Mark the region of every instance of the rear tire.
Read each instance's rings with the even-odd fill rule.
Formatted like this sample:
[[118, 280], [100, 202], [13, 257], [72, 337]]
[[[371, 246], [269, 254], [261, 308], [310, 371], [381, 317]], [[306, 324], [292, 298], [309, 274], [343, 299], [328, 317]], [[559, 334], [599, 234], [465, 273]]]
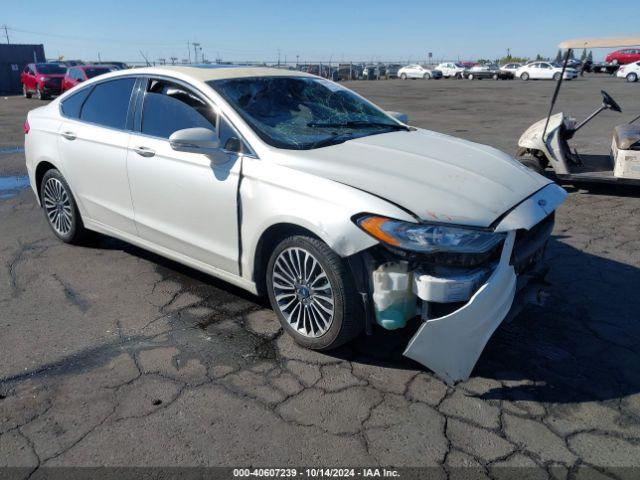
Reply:
[[558, 72], [553, 75], [553, 79], [554, 81], [558, 81], [560, 79], [561, 75], [561, 74], [562, 73]]
[[425, 73], [423, 76], [424, 81], [425, 80], [427, 80], [431, 79], [431, 75], [429, 73]]
[[473, 80], [474, 79], [474, 75], [473, 74], [469, 74], [467, 78], [470, 80]]
[[322, 241], [312, 237], [296, 235], [282, 240], [272, 252], [266, 270], [266, 284], [270, 302], [285, 331], [291, 335], [298, 344], [313, 350], [331, 350], [353, 339], [361, 332], [363, 325], [362, 310], [351, 273], [344, 261]]
[[528, 81], [530, 77], [528, 73], [525, 72], [521, 74], [520, 78], [524, 81]]
[[400, 76], [401, 80], [405, 80], [407, 79], [407, 75], [404, 73], [403, 72]]
[[499, 76], [497, 73], [493, 75], [493, 79], [495, 80], [499, 80]]
[[82, 240], [87, 237], [87, 231], [84, 226], [75, 200], [68, 184], [60, 172], [56, 169], [51, 169], [46, 171], [42, 179], [40, 187], [40, 197], [44, 213], [48, 223], [56, 236], [65, 243], [77, 244]]
[[23, 88], [23, 94], [24, 98], [30, 99], [32, 97], [32, 93], [28, 92], [25, 85], [23, 84], [22, 90]]
[[629, 73], [626, 77], [626, 81], [632, 83], [637, 81], [638, 80], [638, 76], [636, 73], [632, 72], [633, 73]]

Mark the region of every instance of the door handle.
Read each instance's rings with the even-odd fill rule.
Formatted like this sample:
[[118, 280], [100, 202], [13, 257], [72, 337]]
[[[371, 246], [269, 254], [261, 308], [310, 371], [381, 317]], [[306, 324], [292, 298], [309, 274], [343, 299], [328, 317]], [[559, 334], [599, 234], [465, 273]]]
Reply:
[[60, 134], [66, 139], [69, 140], [75, 140], [76, 138], [76, 134], [70, 131], [65, 131]]
[[146, 147], [142, 146], [138, 146], [133, 149], [136, 153], [144, 157], [151, 157], [155, 155], [155, 151], [153, 149]]

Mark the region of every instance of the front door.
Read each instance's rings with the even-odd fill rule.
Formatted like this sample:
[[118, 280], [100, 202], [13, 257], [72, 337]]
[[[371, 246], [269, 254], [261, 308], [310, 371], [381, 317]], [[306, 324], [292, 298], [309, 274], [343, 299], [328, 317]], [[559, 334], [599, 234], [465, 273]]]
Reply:
[[141, 112], [136, 127], [137, 133], [132, 134], [129, 144], [127, 162], [136, 223], [140, 237], [161, 247], [231, 273], [238, 273], [238, 228], [237, 191], [241, 158], [238, 154], [229, 153], [221, 148], [215, 158], [198, 153], [181, 152], [173, 150], [168, 140], [170, 135], [180, 129], [202, 127], [217, 131], [217, 115], [210, 103], [199, 94], [183, 85], [166, 80], [152, 78], [145, 81]]

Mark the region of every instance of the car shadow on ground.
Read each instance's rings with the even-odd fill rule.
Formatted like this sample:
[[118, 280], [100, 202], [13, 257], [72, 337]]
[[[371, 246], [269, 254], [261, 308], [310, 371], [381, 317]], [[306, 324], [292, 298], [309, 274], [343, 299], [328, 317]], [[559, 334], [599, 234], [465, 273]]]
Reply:
[[[640, 283], [640, 268], [587, 253], [563, 243], [558, 236], [550, 240], [547, 257], [550, 265], [548, 296], [545, 306], [527, 306], [518, 317], [498, 328], [486, 346], [471, 376], [495, 380], [501, 385], [482, 393], [479, 398], [571, 403], [619, 399], [640, 391], [640, 323], [638, 317], [640, 302], [637, 287]], [[371, 335], [362, 335], [354, 341], [326, 354], [348, 361], [413, 371], [426, 370], [421, 365], [403, 356], [402, 352], [421, 323], [416, 317], [403, 330], [387, 331], [375, 326]], [[154, 263], [163, 276], [181, 282], [185, 289], [212, 287], [254, 303], [257, 307], [270, 308], [266, 298], [257, 297], [225, 282], [121, 241], [101, 236], [92, 243], [93, 248], [121, 250]]]
[[[544, 306], [528, 306], [512, 321], [501, 324], [487, 344], [471, 376], [498, 381], [500, 385], [478, 396], [484, 399], [524, 400], [561, 403], [571, 403], [620, 399], [640, 391], [640, 324], [638, 317], [640, 302], [637, 287], [640, 283], [640, 268], [590, 254], [574, 248], [554, 237], [550, 240], [548, 255], [550, 267], [548, 297]], [[402, 369], [418, 370], [425, 368], [401, 355], [420, 322], [416, 318], [406, 329], [390, 332], [375, 327], [372, 336], [363, 336], [332, 354], [346, 360]]]

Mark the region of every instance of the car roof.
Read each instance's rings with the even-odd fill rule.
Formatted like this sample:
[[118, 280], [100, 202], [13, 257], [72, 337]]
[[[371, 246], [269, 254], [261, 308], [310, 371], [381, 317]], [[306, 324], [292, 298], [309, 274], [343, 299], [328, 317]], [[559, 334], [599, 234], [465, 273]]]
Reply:
[[315, 78], [316, 76], [307, 73], [282, 69], [265, 67], [253, 67], [229, 65], [195, 65], [191, 66], [164, 66], [129, 70], [125, 72], [131, 73], [164, 74], [169, 72], [173, 72], [184, 75], [203, 82], [222, 79], [275, 76], [284, 76], [295, 77], [306, 76]]
[[92, 64], [88, 65], [76, 65], [68, 68], [76, 68], [83, 69], [94, 68], [109, 69], [112, 67], [108, 64]]

